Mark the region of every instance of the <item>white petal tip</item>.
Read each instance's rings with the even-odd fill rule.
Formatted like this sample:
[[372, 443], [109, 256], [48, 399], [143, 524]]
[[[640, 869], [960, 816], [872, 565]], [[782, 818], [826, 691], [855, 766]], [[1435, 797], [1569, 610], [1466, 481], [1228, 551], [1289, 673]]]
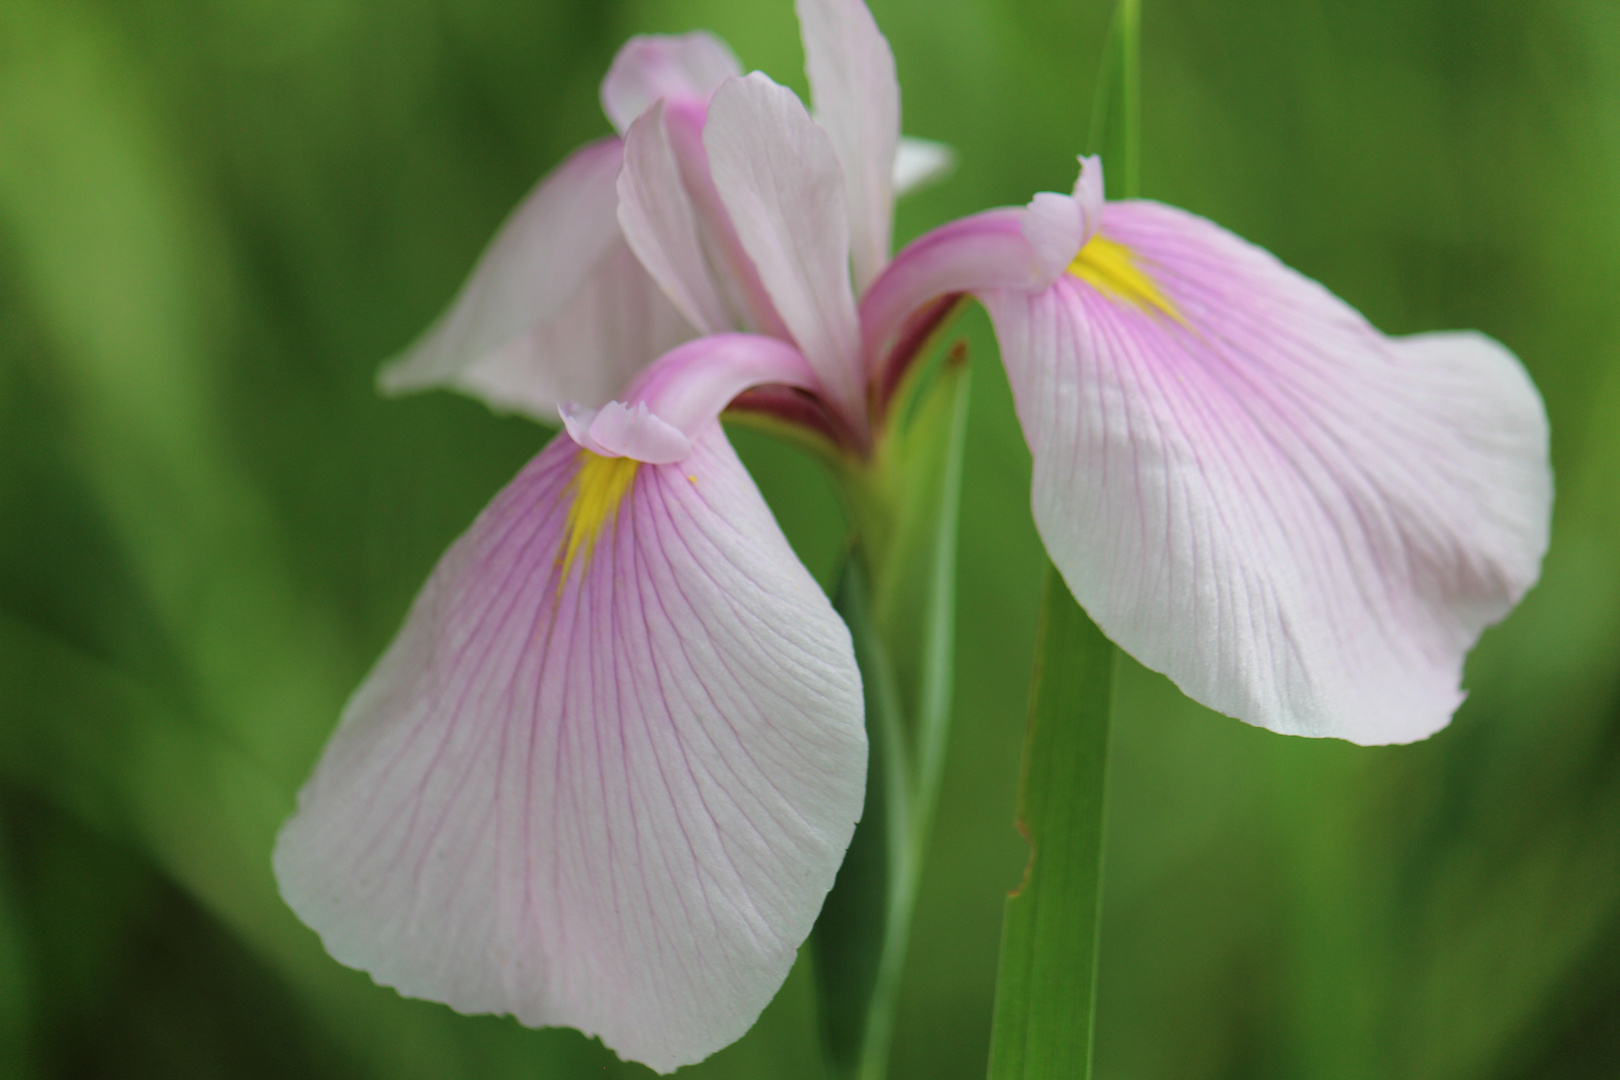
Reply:
[[896, 151], [892, 179], [894, 194], [898, 198], [942, 182], [953, 172], [957, 163], [956, 153], [950, 146], [936, 141], [902, 137]]

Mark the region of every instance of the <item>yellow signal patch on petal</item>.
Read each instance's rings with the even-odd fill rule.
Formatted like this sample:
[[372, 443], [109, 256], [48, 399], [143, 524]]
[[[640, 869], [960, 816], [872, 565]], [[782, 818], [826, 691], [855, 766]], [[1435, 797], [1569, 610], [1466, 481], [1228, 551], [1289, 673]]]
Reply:
[[566, 582], [577, 555], [584, 549], [587, 562], [598, 535], [611, 518], [615, 518], [620, 504], [632, 486], [641, 463], [629, 457], [605, 457], [581, 448], [579, 452], [580, 467], [571, 485], [573, 500], [569, 507], [566, 524], [566, 542], [562, 558], [563, 571], [561, 581]]
[[1094, 234], [1069, 265], [1069, 272], [1097, 289], [1124, 301], [1147, 313], [1158, 312], [1178, 322], [1184, 321], [1155, 283], [1137, 264], [1133, 252], [1124, 245], [1108, 239], [1100, 234]]

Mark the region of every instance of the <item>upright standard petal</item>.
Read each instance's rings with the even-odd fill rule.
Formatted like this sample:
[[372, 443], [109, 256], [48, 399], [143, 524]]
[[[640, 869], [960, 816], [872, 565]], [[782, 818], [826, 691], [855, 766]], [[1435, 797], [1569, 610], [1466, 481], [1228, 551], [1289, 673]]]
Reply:
[[614, 182], [623, 163], [620, 139], [607, 138], [581, 148], [539, 182], [502, 225], [448, 311], [406, 353], [385, 368], [379, 381], [387, 392], [401, 392], [450, 383], [465, 368], [489, 357], [564, 309], [620, 235]]
[[1448, 334], [1389, 340], [1328, 291], [1204, 219], [1154, 203], [1108, 203], [1100, 229], [1061, 280], [1043, 292], [986, 292], [1034, 463], [1034, 515], [1049, 551], [1077, 598], [1115, 642], [1207, 705], [1272, 730], [1373, 744], [1412, 741], [1443, 727], [1459, 703], [1462, 659], [1484, 627], [1501, 618], [1535, 581], [1546, 545], [1551, 494], [1546, 422], [1539, 397], [1515, 357], [1479, 334]]
[[864, 422], [864, 379], [859, 358], [860, 335], [850, 282], [849, 239], [840, 166], [826, 133], [812, 121], [795, 94], [757, 72], [725, 83], [714, 95], [703, 135], [713, 180], [741, 241], [789, 331], [820, 378], [829, 397], [855, 424]]
[[700, 1060], [744, 1033], [783, 980], [832, 882], [862, 806], [866, 755], [860, 681], [847, 631], [791, 550], [716, 423], [678, 466], [595, 457], [560, 436], [511, 483], [442, 559], [392, 646], [356, 694], [278, 841], [274, 863], [283, 896], [341, 962], [369, 971], [379, 983], [471, 1013], [510, 1013], [528, 1025], [572, 1025], [662, 1072]]
[[654, 358], [694, 336], [694, 331], [638, 261], [622, 237], [618, 237], [588, 275], [566, 309], [489, 355], [460, 369], [444, 384], [476, 397], [500, 411], [515, 412], [546, 423], [556, 423], [558, 406], [566, 401], [598, 406], [621, 392]]
[[501, 227], [449, 309], [416, 344], [382, 370], [378, 383], [389, 394], [446, 386], [467, 392], [502, 410], [521, 412], [552, 423], [558, 403], [570, 400], [599, 404], [611, 398], [649, 361], [694, 333], [627, 248], [618, 222], [615, 184], [623, 161], [622, 141], [611, 137], [583, 147], [537, 185]]
[[705, 335], [719, 333], [733, 328], [706, 258], [698, 230], [696, 213], [685, 187], [664, 120], [664, 105], [660, 101], [638, 118], [626, 133], [624, 164], [618, 178], [618, 217], [627, 241], [644, 266], [690, 323]]
[[600, 89], [602, 107], [618, 132], [625, 133], [636, 118], [658, 101], [703, 103], [724, 80], [743, 72], [734, 54], [722, 40], [703, 30], [676, 36], [639, 35], [630, 39], [618, 52]]
[[843, 172], [855, 289], [860, 292], [882, 270], [890, 254], [895, 171], [900, 140], [900, 92], [892, 53], [863, 0], [797, 0], [796, 9], [799, 16], [816, 119], [829, 135]]

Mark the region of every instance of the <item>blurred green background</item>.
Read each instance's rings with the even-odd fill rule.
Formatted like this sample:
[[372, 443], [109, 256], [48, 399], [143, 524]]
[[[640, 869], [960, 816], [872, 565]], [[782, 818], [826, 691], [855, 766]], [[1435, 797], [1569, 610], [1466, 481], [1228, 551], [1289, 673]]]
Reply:
[[[440, 551], [550, 434], [446, 393], [387, 403], [372, 392], [373, 371], [438, 313], [507, 209], [574, 145], [607, 131], [595, 90], [617, 46], [632, 32], [713, 28], [752, 66], [804, 91], [796, 26], [787, 0], [0, 0], [0, 1077], [647, 1077], [583, 1037], [406, 1001], [331, 962], [274, 895], [270, 841], [344, 700], [386, 642]], [[1391, 333], [1475, 325], [1515, 348], [1544, 392], [1560, 493], [1543, 584], [1470, 658], [1470, 698], [1449, 730], [1416, 747], [1373, 749], [1277, 737], [1198, 709], [1152, 673], [1127, 669], [1116, 729], [1099, 1018], [1100, 1078], [1529, 1080], [1620, 1075], [1620, 7], [1611, 0], [1148, 0], [1145, 18], [1145, 192], [1215, 218], [1328, 284]], [[893, 1075], [934, 1080], [983, 1076], [1000, 909], [1024, 856], [1010, 822], [1043, 556], [1027, 514], [1028, 461], [982, 314], [963, 323], [977, 360], [962, 528], [957, 718], [939, 826], [905, 984]], [[901, 240], [956, 215], [1072, 184], [1109, 5], [1071, 0], [871, 0], [898, 58], [908, 133], [949, 141], [961, 154], [955, 178], [902, 206]], [[825, 478], [798, 454], [741, 431], [735, 437], [792, 540], [824, 582], [836, 563], [842, 525]], [[802, 964], [752, 1035], [686, 1074], [696, 1077], [819, 1077], [812, 999]]]

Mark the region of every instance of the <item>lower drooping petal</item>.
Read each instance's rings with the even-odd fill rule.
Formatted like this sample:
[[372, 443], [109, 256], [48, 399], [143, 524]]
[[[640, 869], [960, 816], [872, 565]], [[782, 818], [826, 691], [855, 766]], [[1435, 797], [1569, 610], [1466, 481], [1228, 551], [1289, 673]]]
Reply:
[[1035, 518], [1049, 551], [1079, 601], [1118, 644], [1206, 705], [1273, 730], [1374, 744], [1417, 740], [1444, 726], [1459, 703], [1462, 658], [1484, 627], [1501, 618], [1536, 579], [1546, 546], [1551, 493], [1546, 421], [1539, 397], [1515, 357], [1477, 333], [1386, 339], [1327, 290], [1203, 219], [1155, 203], [1107, 204], [1101, 234], [1057, 284], [1038, 294], [999, 289], [986, 294], [1034, 461]]
[[471, 1013], [511, 1013], [528, 1025], [572, 1025], [662, 1072], [700, 1060], [743, 1034], [781, 983], [831, 884], [861, 810], [866, 756], [860, 680], [847, 631], [789, 546], [716, 423], [678, 466], [593, 457], [559, 436], [501, 493], [435, 569], [398, 637], [354, 697], [278, 842], [274, 863], [283, 896], [341, 962], [369, 971], [379, 983]]

